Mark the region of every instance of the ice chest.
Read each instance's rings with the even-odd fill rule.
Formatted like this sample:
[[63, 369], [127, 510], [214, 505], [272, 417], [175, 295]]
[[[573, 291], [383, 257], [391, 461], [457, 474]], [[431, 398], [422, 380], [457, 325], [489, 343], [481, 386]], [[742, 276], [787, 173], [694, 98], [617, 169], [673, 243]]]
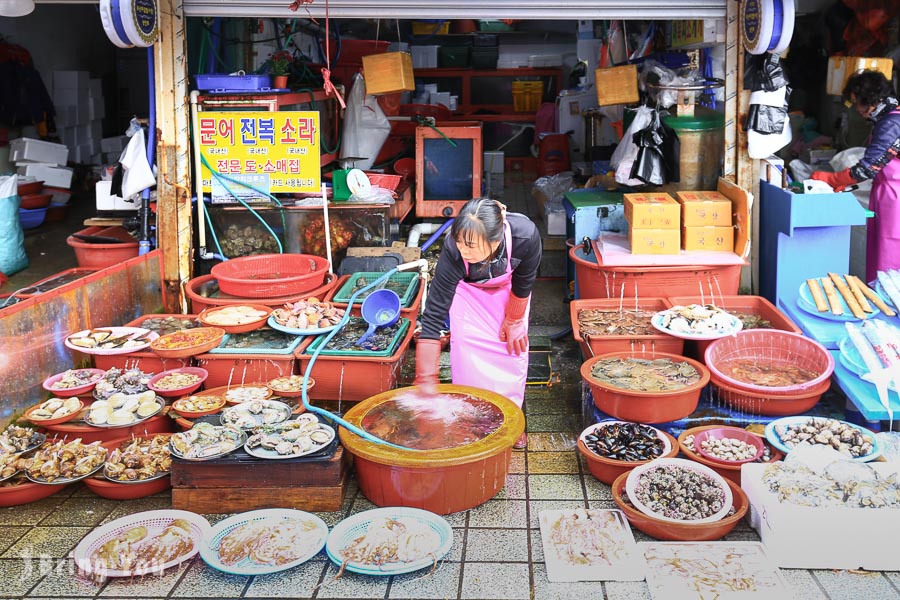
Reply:
[[626, 219], [633, 228], [650, 229], [680, 229], [681, 206], [668, 193], [633, 193], [624, 195], [624, 206]]
[[413, 72], [412, 57], [408, 52], [388, 52], [361, 57], [362, 61], [366, 85], [366, 92], [373, 95], [415, 90], [415, 85]]
[[[900, 509], [824, 508], [803, 507], [781, 502], [761, 480], [767, 465], [759, 464], [743, 464], [741, 472], [742, 489], [747, 493], [751, 506], [748, 514], [750, 525], [757, 530], [770, 558], [780, 568], [825, 569], [858, 569], [892, 571], [900, 570], [900, 553], [891, 550], [900, 538]], [[898, 465], [886, 463], [868, 463], [885, 478], [898, 470]]]
[[67, 146], [59, 144], [28, 138], [19, 138], [9, 141], [10, 153], [10, 161], [18, 163], [43, 163], [51, 165], [66, 165], [69, 151]]

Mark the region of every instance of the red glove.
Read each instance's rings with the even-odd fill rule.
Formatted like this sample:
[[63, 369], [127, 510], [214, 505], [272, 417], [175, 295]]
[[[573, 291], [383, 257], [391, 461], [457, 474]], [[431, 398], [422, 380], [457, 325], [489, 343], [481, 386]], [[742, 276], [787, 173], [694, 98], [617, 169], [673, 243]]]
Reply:
[[425, 339], [419, 339], [416, 344], [416, 376], [414, 381], [414, 385], [418, 386], [423, 394], [430, 396], [436, 395], [439, 381], [438, 376], [441, 345], [439, 340]]
[[847, 187], [859, 183], [851, 176], [849, 168], [842, 171], [834, 173], [820, 171], [812, 172], [811, 179], [822, 181], [829, 185], [837, 192], [843, 191]]
[[505, 311], [505, 317], [500, 330], [499, 339], [507, 343], [507, 350], [510, 355], [520, 355], [528, 350], [528, 324], [524, 317], [531, 297], [520, 298], [511, 293]]

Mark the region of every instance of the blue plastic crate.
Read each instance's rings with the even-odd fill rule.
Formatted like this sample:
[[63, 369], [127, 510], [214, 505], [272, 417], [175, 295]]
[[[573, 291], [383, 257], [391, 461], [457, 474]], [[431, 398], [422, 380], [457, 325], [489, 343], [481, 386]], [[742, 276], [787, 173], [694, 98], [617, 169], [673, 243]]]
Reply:
[[199, 74], [195, 76], [197, 89], [203, 91], [263, 91], [272, 89], [270, 76], [266, 74], [234, 75], [224, 74]]

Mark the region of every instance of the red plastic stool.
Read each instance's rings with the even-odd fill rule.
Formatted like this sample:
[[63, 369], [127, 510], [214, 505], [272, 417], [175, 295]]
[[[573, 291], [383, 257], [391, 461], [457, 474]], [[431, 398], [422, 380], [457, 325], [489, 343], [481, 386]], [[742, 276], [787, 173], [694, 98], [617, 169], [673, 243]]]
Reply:
[[544, 134], [539, 141], [538, 154], [538, 159], [539, 163], [538, 172], [538, 176], [547, 176], [570, 170], [571, 168], [569, 150], [569, 138], [567, 134], [561, 133], [553, 133], [551, 134]]

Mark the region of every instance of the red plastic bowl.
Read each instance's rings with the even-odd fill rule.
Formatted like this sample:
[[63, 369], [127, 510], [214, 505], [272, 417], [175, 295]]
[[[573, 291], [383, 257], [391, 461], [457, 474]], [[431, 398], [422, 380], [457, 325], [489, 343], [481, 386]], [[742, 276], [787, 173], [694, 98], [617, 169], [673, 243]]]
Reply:
[[[209, 307], [205, 309], [198, 315], [198, 319], [203, 325], [211, 327], [218, 327], [230, 334], [244, 333], [258, 329], [264, 326], [269, 316], [272, 312], [273, 308], [265, 305], [247, 304]], [[216, 323], [209, 320], [210, 316], [220, 311], [234, 308], [238, 306], [248, 307], [266, 314], [250, 322], [236, 325], [225, 325]]]
[[[715, 425], [710, 426], [699, 426], [685, 430], [678, 436], [678, 442], [681, 452], [689, 459], [704, 465], [714, 470], [726, 479], [731, 481], [738, 485], [741, 485], [741, 464], [730, 464], [716, 463], [709, 460], [697, 453], [692, 446], [685, 445], [685, 440], [688, 436], [693, 435], [705, 430], [718, 428], [721, 426]], [[767, 463], [775, 462], [783, 459], [785, 455], [776, 448], [764, 440], [763, 436], [759, 435], [760, 438], [769, 449], [770, 453], [770, 458]]]
[[53, 195], [51, 194], [30, 194], [21, 197], [21, 201], [20, 208], [30, 210], [48, 207], [50, 205]]
[[[710, 461], [721, 464], [730, 465], [737, 465], [754, 461], [763, 455], [764, 449], [764, 444], [762, 439], [746, 430], [734, 427], [721, 427], [702, 431], [696, 434], [694, 440], [694, 447], [695, 451]], [[744, 442], [756, 448], [756, 453], [750, 458], [739, 460], [728, 460], [719, 458], [705, 450], [702, 446], [702, 442], [713, 439], [724, 439], [722, 438], [735, 439]]]
[[329, 266], [327, 259], [318, 256], [305, 254], [262, 254], [231, 259], [213, 266], [210, 273], [217, 279], [220, 290], [225, 293], [240, 297], [253, 298], [263, 298], [306, 293], [323, 285]]
[[722, 380], [713, 374], [710, 379], [716, 389], [715, 393], [720, 400], [731, 406], [747, 413], [770, 416], [790, 416], [805, 413], [816, 405], [831, 385], [830, 378], [824, 381], [815, 388], [796, 395], [779, 396], [762, 394], [742, 389]]
[[414, 178], [415, 174], [416, 162], [414, 158], [403, 158], [395, 161], [392, 167], [395, 173], [402, 176], [406, 179], [410, 179]]
[[142, 498], [164, 491], [171, 487], [171, 476], [166, 476], [145, 482], [137, 483], [126, 483], [116, 482], [100, 477], [89, 477], [83, 480], [85, 486], [101, 497], [118, 500], [128, 500]]
[[65, 374], [65, 372], [54, 375], [44, 380], [42, 387], [47, 391], [58, 397], [63, 397], [63, 398], [81, 395], [90, 392], [106, 372], [102, 369], [88, 368], [90, 369], [78, 369], [82, 371], [90, 371], [95, 377], [93, 381], [80, 386], [69, 388], [63, 388], [53, 387], [55, 383], [59, 382]]
[[[199, 367], [181, 367], [174, 369], [164, 371], [152, 377], [147, 384], [149, 389], [164, 397], [178, 397], [190, 394], [198, 389], [207, 378], [209, 374], [207, 370]], [[178, 388], [170, 388], [166, 389], [157, 387], [156, 383], [165, 377], [177, 373], [191, 374], [201, 377], [198, 381], [189, 385]]]
[[[594, 477], [606, 484], [612, 484], [621, 474], [626, 474], [634, 468], [651, 461], [622, 461], [600, 456], [587, 447], [581, 434], [577, 443], [578, 450], [585, 458], [589, 470]], [[664, 431], [657, 430], [659, 435], [665, 438], [669, 444], [669, 451], [660, 456], [660, 458], [674, 458], [680, 452], [676, 439]], [[593, 425], [590, 429], [597, 427]]]
[[729, 533], [746, 514], [749, 506], [748, 497], [738, 484], [726, 478], [726, 482], [731, 489], [733, 499], [732, 504], [735, 510], [734, 514], [712, 523], [669, 522], [658, 519], [640, 512], [626, 501], [625, 484], [629, 473], [624, 473], [615, 479], [611, 486], [613, 500], [623, 512], [631, 525], [646, 534], [658, 540], [677, 541], [708, 541], [720, 539]]
[[[702, 389], [710, 381], [710, 371], [698, 361], [674, 354], [655, 352], [615, 352], [596, 356], [584, 362], [581, 367], [581, 378], [591, 387], [594, 404], [602, 411], [618, 419], [643, 423], [659, 423], [677, 420], [688, 416], [696, 409]], [[591, 374], [592, 367], [603, 358], [645, 358], [650, 359], [665, 358], [690, 364], [700, 373], [700, 379], [693, 384], [673, 391], [659, 392], [648, 392], [628, 390], [606, 385], [595, 380]]]
[[[738, 332], [734, 335], [718, 339], [707, 348], [705, 355], [705, 362], [712, 374], [725, 383], [742, 390], [751, 391], [765, 396], [802, 394], [818, 387], [825, 381], [829, 379], [834, 369], [834, 359], [828, 350], [816, 341], [799, 334], [773, 329], [752, 329]], [[806, 382], [788, 386], [762, 386], [735, 379], [720, 370], [721, 365], [733, 360], [762, 360], [779, 365], [796, 367], [818, 373], [816, 377]]]
[[67, 485], [51, 485], [35, 483], [26, 480], [19, 484], [0, 487], [0, 507], [10, 507], [30, 503], [50, 496], [62, 490]]

